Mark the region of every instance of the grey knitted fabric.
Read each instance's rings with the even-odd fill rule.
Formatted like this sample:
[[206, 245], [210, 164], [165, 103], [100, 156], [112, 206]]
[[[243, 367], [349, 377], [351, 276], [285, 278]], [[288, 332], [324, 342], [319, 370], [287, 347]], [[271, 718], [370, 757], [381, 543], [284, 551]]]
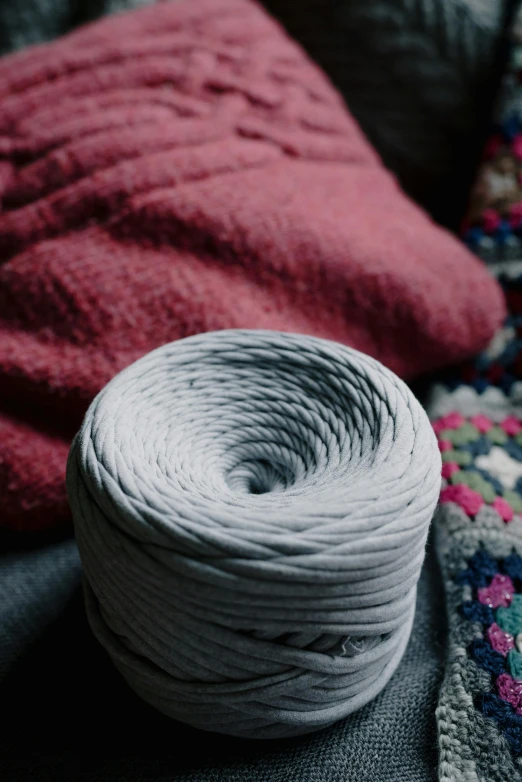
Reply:
[[340, 344], [308, 336], [260, 330], [226, 330], [197, 335], [160, 347], [118, 374], [92, 402], [68, 458], [67, 489], [87, 582], [87, 608], [93, 630], [127, 681], [140, 696], [166, 714], [194, 726], [231, 735], [258, 738], [279, 738], [303, 734], [327, 726], [362, 707], [382, 690], [400, 662], [411, 631], [416, 593], [426, 538], [440, 490], [440, 456], [432, 428], [422, 408], [405, 384], [377, 361]]
[[499, 75], [502, 36], [508, 2], [502, 0], [324, 0], [265, 0], [265, 5], [305, 47], [330, 76], [386, 165], [398, 176], [405, 190], [430, 211], [439, 221], [455, 226], [463, 212], [474, 173], [482, 138], [488, 127], [490, 112]]
[[14, 664], [31, 645], [37, 642], [48, 626], [60, 616], [69, 601], [72, 589], [80, 583], [80, 569], [78, 553], [73, 541], [69, 540], [26, 551], [9, 551], [0, 558], [0, 681], [9, 676]]

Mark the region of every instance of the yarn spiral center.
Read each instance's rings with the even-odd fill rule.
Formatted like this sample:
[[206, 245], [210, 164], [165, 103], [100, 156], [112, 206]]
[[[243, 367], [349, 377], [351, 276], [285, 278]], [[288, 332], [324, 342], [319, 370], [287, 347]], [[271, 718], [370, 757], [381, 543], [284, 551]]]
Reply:
[[293, 481], [293, 474], [286, 468], [272, 465], [269, 461], [258, 459], [260, 460], [243, 461], [230, 470], [227, 476], [227, 483], [230, 488], [240, 494], [244, 493], [257, 495], [285, 490]]

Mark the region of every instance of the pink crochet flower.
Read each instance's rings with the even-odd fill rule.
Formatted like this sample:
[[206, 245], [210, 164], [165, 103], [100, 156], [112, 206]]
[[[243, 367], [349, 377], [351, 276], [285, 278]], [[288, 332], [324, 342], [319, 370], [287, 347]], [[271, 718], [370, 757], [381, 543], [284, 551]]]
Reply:
[[438, 434], [445, 429], [456, 429], [460, 427], [464, 424], [465, 420], [463, 416], [459, 413], [453, 412], [439, 419], [433, 423], [433, 427], [434, 431]]
[[507, 657], [508, 652], [515, 647], [515, 642], [513, 636], [503, 630], [494, 622], [487, 630], [486, 633], [487, 638], [494, 650]]
[[442, 477], [449, 480], [454, 473], [459, 471], [460, 467], [456, 462], [445, 462], [442, 466]]
[[496, 231], [500, 224], [501, 220], [500, 215], [495, 210], [491, 209], [485, 209], [482, 214], [482, 218], [484, 231], [488, 233], [492, 233]]
[[493, 426], [493, 422], [486, 415], [478, 414], [470, 419], [472, 424], [482, 433], [488, 432]]
[[492, 505], [502, 518], [504, 522], [509, 523], [513, 518], [514, 512], [511, 506], [504, 498], [500, 497], [496, 497]]
[[510, 605], [515, 590], [511, 577], [496, 573], [489, 585], [478, 589], [478, 598], [480, 602], [493, 608], [496, 608], [500, 606], [507, 607]]
[[522, 681], [514, 680], [509, 674], [504, 673], [497, 678], [495, 685], [498, 693], [501, 698], [511, 704], [515, 709], [518, 714], [522, 714]]
[[500, 423], [501, 428], [510, 436], [515, 436], [522, 431], [522, 426], [517, 418], [513, 416], [509, 416]]
[[453, 449], [453, 445], [450, 441], [446, 440], [439, 440], [438, 442], [439, 448], [441, 452], [447, 451]]
[[440, 496], [441, 503], [449, 502], [453, 502], [457, 504], [464, 510], [467, 515], [472, 516], [476, 515], [484, 503], [482, 496], [465, 484], [458, 484], [449, 486], [443, 489]]

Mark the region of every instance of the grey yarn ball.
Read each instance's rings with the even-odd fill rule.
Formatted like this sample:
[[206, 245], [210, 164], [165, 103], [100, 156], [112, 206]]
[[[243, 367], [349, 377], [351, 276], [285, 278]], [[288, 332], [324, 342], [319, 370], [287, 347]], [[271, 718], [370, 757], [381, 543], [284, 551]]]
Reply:
[[115, 377], [92, 403], [71, 449], [66, 483], [85, 575], [88, 617], [93, 631], [131, 687], [161, 712], [196, 727], [244, 737], [273, 738], [307, 733], [335, 722], [367, 703], [385, 686], [401, 659], [411, 631], [416, 591], [428, 530], [440, 489], [440, 457], [435, 436], [426, 415], [406, 385], [377, 361], [337, 343], [306, 336], [265, 331], [230, 330], [203, 334], [166, 345], [145, 356]]

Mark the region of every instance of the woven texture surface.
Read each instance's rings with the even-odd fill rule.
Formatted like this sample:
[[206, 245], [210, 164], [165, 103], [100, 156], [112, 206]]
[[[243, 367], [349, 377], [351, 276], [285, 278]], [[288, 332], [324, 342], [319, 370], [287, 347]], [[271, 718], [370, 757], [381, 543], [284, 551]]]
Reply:
[[485, 345], [504, 313], [500, 291], [476, 260], [449, 235], [439, 229], [401, 193], [322, 74], [258, 7], [242, 0], [186, 0], [109, 18], [50, 46], [7, 57], [0, 64], [0, 251], [0, 434], [5, 445], [0, 477], [1, 524], [28, 529], [66, 521], [68, 514], [63, 487], [65, 458], [70, 438], [93, 396], [115, 373], [157, 345], [198, 332], [237, 327], [277, 329], [331, 338], [371, 354], [405, 378], [462, 359]]

